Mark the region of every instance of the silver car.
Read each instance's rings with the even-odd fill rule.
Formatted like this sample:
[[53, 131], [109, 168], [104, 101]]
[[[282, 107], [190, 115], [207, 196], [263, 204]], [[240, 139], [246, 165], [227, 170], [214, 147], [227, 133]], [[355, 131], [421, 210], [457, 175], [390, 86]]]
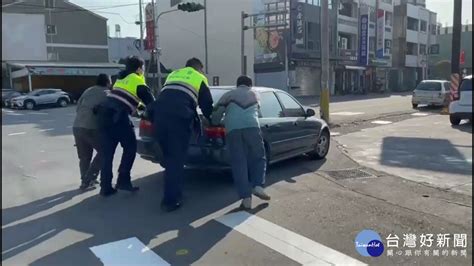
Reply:
[[417, 109], [418, 105], [439, 106], [443, 106], [450, 92], [450, 82], [443, 80], [424, 80], [417, 86], [413, 92], [412, 99], [412, 107]]
[[53, 104], [62, 107], [66, 107], [70, 103], [70, 99], [69, 95], [65, 92], [59, 89], [37, 89], [27, 94], [11, 99], [11, 108], [22, 108], [30, 110], [42, 105], [49, 105]]

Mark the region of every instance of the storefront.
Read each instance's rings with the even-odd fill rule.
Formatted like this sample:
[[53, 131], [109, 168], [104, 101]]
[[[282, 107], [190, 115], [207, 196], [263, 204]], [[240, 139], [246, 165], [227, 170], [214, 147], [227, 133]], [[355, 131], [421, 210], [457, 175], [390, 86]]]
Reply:
[[103, 73], [109, 75], [114, 79], [119, 72], [125, 66], [121, 64], [103, 63], [67, 63], [45, 62], [6, 62], [10, 70], [9, 76], [14, 89], [18, 91], [26, 92], [42, 88], [54, 88], [61, 89], [71, 94], [76, 101], [84, 91], [89, 87], [95, 84], [96, 78], [99, 74]]

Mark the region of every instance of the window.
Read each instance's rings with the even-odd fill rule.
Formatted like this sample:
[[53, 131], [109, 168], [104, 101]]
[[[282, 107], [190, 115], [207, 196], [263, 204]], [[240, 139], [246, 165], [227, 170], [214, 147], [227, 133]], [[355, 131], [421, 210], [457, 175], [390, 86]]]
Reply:
[[305, 116], [305, 114], [304, 110], [292, 97], [285, 93], [279, 92], [277, 94], [282, 104], [285, 109], [285, 112], [286, 116], [291, 117], [300, 117]]
[[387, 39], [385, 41], [384, 49], [384, 53], [390, 55], [391, 53], [391, 51], [392, 41]]
[[57, 30], [55, 25], [47, 25], [46, 28], [46, 33], [49, 35], [55, 35], [57, 34]]
[[449, 92], [450, 90], [450, 83], [449, 82], [445, 82], [444, 84], [444, 88], [446, 92]]
[[338, 37], [338, 45], [340, 49], [344, 49], [347, 50], [353, 49], [352, 46], [352, 38], [350, 34], [348, 34], [340, 33]]
[[408, 30], [417, 31], [419, 30], [419, 24], [418, 20], [410, 17], [408, 17], [407, 20], [407, 28]]
[[55, 0], [44, 0], [44, 6], [47, 8], [54, 8], [55, 6]]
[[382, 0], [382, 2], [386, 3], [391, 5], [392, 4], [392, 0]]
[[422, 20], [420, 22], [420, 31], [425, 32], [427, 32], [427, 22]]
[[353, 3], [349, 2], [342, 2], [340, 3], [339, 14], [344, 16], [353, 17], [354, 8]]
[[377, 18], [376, 16], [376, 12], [375, 8], [371, 7], [369, 7], [369, 21], [373, 23], [376, 23]]
[[369, 51], [375, 51], [376, 41], [375, 37], [370, 37], [369, 40]]
[[435, 44], [437, 45], [432, 45], [431, 44], [429, 53], [432, 54], [439, 54], [439, 48], [440, 50], [439, 44]]
[[230, 90], [220, 89], [211, 89], [210, 91], [214, 102], [217, 103], [224, 94]]
[[437, 82], [421, 82], [416, 88], [416, 90], [427, 91], [441, 91], [442, 87], [441, 88], [441, 83]]
[[409, 55], [418, 55], [418, 45], [415, 43], [413, 43], [407, 42], [406, 50], [406, 54]]
[[433, 24], [431, 24], [430, 27], [430, 31], [432, 35], [437, 35], [437, 25]]
[[265, 92], [260, 94], [260, 109], [261, 117], [266, 118], [270, 118], [283, 117], [283, 111], [281, 106], [278, 100], [273, 92]]
[[426, 47], [428, 46], [421, 44], [420, 43], [419, 50], [420, 48], [419, 54], [422, 55], [426, 55]]
[[58, 53], [56, 52], [48, 52], [47, 57], [48, 57], [48, 61], [58, 61], [59, 59]]
[[385, 11], [385, 24], [386, 26], [390, 26], [390, 28], [393, 24], [392, 25], [393, 18], [393, 14], [391, 12]]

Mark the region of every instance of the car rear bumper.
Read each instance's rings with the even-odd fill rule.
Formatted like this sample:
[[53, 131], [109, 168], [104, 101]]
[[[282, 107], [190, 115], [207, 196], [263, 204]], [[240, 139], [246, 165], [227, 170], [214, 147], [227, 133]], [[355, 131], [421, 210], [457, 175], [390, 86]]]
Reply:
[[[185, 166], [188, 169], [211, 170], [229, 170], [230, 168], [228, 151], [224, 147], [202, 146], [190, 145]], [[139, 138], [137, 141], [137, 153], [144, 159], [156, 163], [162, 163], [162, 155], [160, 146], [151, 138]]]

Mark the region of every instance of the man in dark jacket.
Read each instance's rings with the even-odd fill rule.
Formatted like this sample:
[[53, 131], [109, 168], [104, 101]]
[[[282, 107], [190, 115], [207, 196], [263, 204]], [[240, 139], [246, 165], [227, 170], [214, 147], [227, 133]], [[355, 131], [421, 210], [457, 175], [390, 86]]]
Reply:
[[199, 106], [204, 116], [209, 120], [213, 109], [213, 100], [208, 85], [207, 79], [203, 73], [203, 64], [199, 59], [193, 58], [186, 62], [186, 67], [175, 71], [168, 76], [164, 87], [152, 107], [151, 114], [153, 116], [155, 137], [160, 145], [163, 153], [163, 159], [162, 164], [165, 169], [164, 196], [162, 202], [162, 207], [167, 211], [172, 211], [177, 209], [181, 206], [182, 194], [182, 181], [184, 173], [184, 165], [193, 127], [196, 128], [200, 126], [200, 123], [196, 108]]
[[[129, 116], [136, 113], [138, 106], [142, 103], [146, 106], [155, 100], [150, 90], [147, 86], [143, 74], [144, 61], [136, 56], [127, 58], [126, 69], [120, 73], [107, 98], [99, 107], [97, 111], [99, 116], [100, 126], [101, 144], [103, 151], [103, 158], [101, 170], [101, 189], [100, 194], [103, 196], [109, 196], [116, 193], [118, 189], [134, 192], [140, 188], [132, 186], [131, 179], [131, 170], [136, 156], [137, 144], [132, 122], [130, 121]], [[116, 148], [119, 142], [123, 149], [122, 159], [120, 164], [117, 182], [115, 189], [112, 186], [113, 173], [112, 172], [113, 160]]]
[[[76, 117], [73, 126], [73, 133], [79, 159], [79, 163], [81, 178], [81, 184], [80, 189], [84, 190], [88, 188], [92, 188], [96, 182], [101, 166], [100, 141], [99, 137], [97, 116], [96, 118], [92, 110], [106, 98], [106, 93], [110, 88], [111, 84], [111, 80], [109, 76], [105, 74], [100, 74], [97, 78], [96, 85], [87, 89], [81, 96], [78, 101], [76, 111]], [[97, 152], [93, 160], [92, 158], [94, 150]]]

